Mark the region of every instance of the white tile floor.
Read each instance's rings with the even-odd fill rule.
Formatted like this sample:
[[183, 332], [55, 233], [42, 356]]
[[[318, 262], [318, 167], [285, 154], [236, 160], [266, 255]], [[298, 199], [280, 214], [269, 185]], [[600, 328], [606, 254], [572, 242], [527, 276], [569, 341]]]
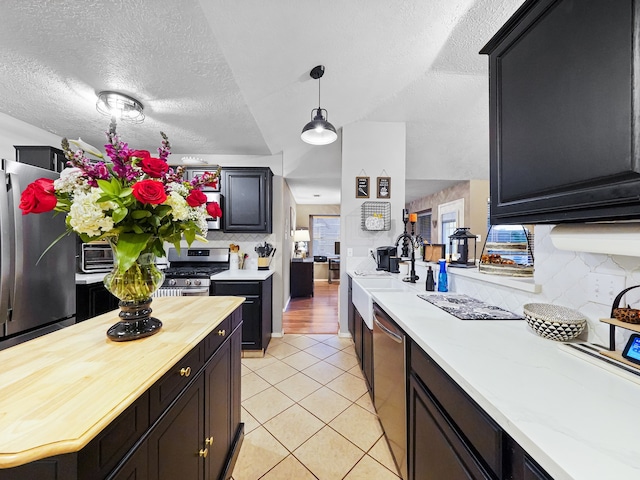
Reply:
[[310, 335], [286, 335], [281, 338], [273, 338], [264, 358], [242, 358], [242, 420], [245, 424], [245, 438], [233, 474], [233, 480], [304, 480], [309, 479], [332, 480], [399, 480], [397, 472], [366, 387], [356, 356], [352, 340], [334, 335]]

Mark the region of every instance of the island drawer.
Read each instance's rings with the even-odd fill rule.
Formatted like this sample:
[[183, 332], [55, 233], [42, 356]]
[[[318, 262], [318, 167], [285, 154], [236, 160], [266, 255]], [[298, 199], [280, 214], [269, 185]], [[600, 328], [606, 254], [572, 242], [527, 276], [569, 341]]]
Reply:
[[231, 317], [229, 316], [222, 321], [205, 339], [205, 358], [208, 358], [215, 353], [218, 348], [232, 332], [231, 321]]
[[179, 361], [162, 377], [150, 388], [150, 418], [151, 422], [155, 421], [163, 411], [165, 411], [172, 402], [189, 383], [192, 378], [196, 375], [205, 362], [205, 339]]
[[212, 284], [213, 295], [218, 296], [223, 296], [227, 295], [232, 296], [255, 295], [261, 295], [261, 282], [257, 281], [213, 281]]
[[503, 432], [499, 425], [492, 419], [416, 344], [411, 343], [411, 370], [438, 404], [444, 416], [448, 418], [456, 430], [467, 440], [467, 444], [471, 449], [476, 451], [484, 462], [498, 477], [502, 479], [503, 451]]

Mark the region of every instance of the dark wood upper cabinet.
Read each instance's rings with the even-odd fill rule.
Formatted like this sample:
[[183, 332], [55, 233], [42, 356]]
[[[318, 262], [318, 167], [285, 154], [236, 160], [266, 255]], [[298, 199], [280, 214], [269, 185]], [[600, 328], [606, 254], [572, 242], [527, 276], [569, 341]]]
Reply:
[[491, 223], [557, 223], [640, 218], [640, 162], [638, 156], [639, 127], [637, 122], [640, 90], [635, 79], [640, 67], [638, 56], [638, 2], [631, 0], [540, 0], [526, 2], [480, 52], [489, 55]]
[[272, 183], [273, 174], [269, 168], [237, 167], [226, 167], [222, 169], [221, 189], [223, 197], [223, 231], [230, 233], [272, 233], [272, 217], [271, 213], [273, 200]]

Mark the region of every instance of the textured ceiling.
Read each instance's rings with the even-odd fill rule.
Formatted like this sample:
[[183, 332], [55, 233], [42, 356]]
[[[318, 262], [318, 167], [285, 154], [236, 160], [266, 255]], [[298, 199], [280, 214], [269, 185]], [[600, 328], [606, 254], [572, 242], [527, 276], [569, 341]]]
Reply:
[[407, 124], [407, 200], [428, 194], [452, 181], [488, 177], [488, 93], [487, 59], [477, 52], [520, 5], [523, 0], [417, 0], [405, 1], [373, 0], [245, 0], [241, 1], [221, 0], [1, 0], [0, 5], [0, 111], [55, 134], [103, 144], [108, 121], [95, 110], [96, 92], [113, 89], [133, 96], [144, 104], [146, 119], [142, 125], [119, 124], [118, 130], [127, 141], [138, 148], [156, 149], [160, 130], [169, 134], [174, 154], [283, 154], [283, 172], [298, 203], [340, 203], [340, 142], [316, 148], [302, 143], [299, 133], [317, 102], [318, 84], [308, 76], [310, 68], [321, 63], [327, 67], [321, 82], [322, 103], [336, 129], [355, 121], [399, 121]]

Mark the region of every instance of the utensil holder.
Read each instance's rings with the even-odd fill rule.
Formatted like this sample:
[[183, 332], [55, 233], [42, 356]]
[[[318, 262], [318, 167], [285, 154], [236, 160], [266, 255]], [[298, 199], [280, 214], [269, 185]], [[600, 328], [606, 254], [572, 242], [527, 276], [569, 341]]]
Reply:
[[269, 257], [258, 257], [258, 270], [269, 270]]

